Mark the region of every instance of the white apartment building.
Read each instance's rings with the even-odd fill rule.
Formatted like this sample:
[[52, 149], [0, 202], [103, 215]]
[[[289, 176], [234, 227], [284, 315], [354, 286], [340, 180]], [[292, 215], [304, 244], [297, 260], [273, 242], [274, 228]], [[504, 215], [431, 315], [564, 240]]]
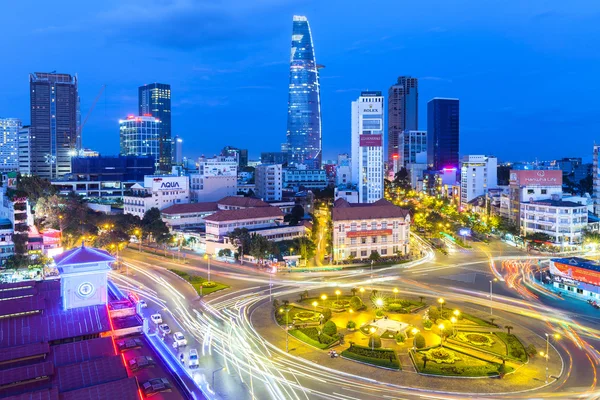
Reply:
[[0, 118], [0, 171], [16, 171], [18, 168], [18, 135], [22, 127], [21, 120], [16, 118]]
[[283, 170], [283, 186], [286, 188], [292, 188], [297, 191], [302, 188], [307, 189], [324, 189], [328, 186], [326, 171], [321, 169], [293, 168], [287, 168]]
[[543, 233], [552, 237], [555, 244], [576, 245], [582, 243], [582, 236], [588, 222], [588, 215], [587, 206], [570, 201], [550, 200], [539, 200], [541, 201], [523, 202], [520, 205], [520, 219], [521, 235], [526, 236], [536, 233]]
[[283, 179], [283, 170], [281, 164], [269, 164], [267, 165], [260, 165], [255, 168], [255, 192], [256, 196], [267, 202], [276, 201], [282, 201]]
[[31, 149], [30, 134], [30, 130], [29, 125], [20, 129], [18, 135], [18, 165], [19, 173], [23, 175], [31, 175]]
[[146, 212], [152, 208], [156, 208], [162, 210], [174, 204], [186, 203], [190, 203], [189, 182], [189, 178], [185, 176], [159, 175], [144, 176], [144, 185], [135, 184], [131, 189], [131, 193], [123, 197], [124, 213], [136, 215], [142, 219]]
[[351, 144], [352, 148], [352, 183], [358, 187], [360, 203], [372, 203], [384, 197], [383, 133], [384, 125], [384, 99], [380, 91], [371, 91], [369, 92], [362, 92], [360, 97], [351, 104], [352, 124], [351, 128], [352, 136]]
[[358, 259], [368, 259], [371, 253], [377, 251], [381, 257], [394, 257], [398, 254], [407, 255], [411, 249], [409, 239], [411, 219], [408, 211], [397, 206], [386, 200], [382, 199], [372, 203], [352, 204], [341, 198], [335, 201], [332, 214], [333, 228], [333, 256], [335, 261], [342, 261], [349, 258]]
[[509, 203], [508, 215], [511, 222], [518, 226], [520, 223], [520, 204], [526, 202], [530, 202], [553, 199], [558, 200], [562, 199], [562, 171], [558, 170], [510, 170], [509, 195]]
[[202, 157], [198, 159], [198, 174], [190, 174], [190, 192], [191, 200], [195, 202], [207, 202], [219, 200], [227, 196], [235, 196], [237, 193], [237, 172], [238, 164], [236, 156], [217, 156], [212, 158], [208, 158]]
[[409, 131], [403, 131], [400, 136], [400, 146], [402, 159], [400, 164], [406, 168], [410, 164], [427, 164], [427, 131], [407, 130]]
[[461, 188], [460, 199], [461, 205], [464, 206], [476, 197], [481, 196], [487, 193], [488, 189], [492, 189], [497, 187], [497, 158], [481, 155], [470, 155], [463, 157], [461, 164], [461, 179], [460, 184]]

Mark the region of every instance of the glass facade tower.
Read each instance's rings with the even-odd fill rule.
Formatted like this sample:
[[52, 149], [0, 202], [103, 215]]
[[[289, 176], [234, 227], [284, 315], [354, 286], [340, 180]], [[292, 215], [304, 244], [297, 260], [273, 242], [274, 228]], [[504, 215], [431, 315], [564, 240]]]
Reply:
[[146, 116], [138, 117], [131, 115], [124, 120], [119, 120], [120, 130], [120, 155], [125, 156], [154, 156], [156, 161], [155, 165], [158, 169], [160, 152], [159, 137], [161, 121], [157, 118]]
[[169, 84], [153, 83], [139, 87], [138, 93], [139, 103], [139, 116], [151, 116], [160, 120], [158, 148], [159, 146], [159, 165], [158, 170], [161, 172], [170, 172], [172, 160], [171, 108], [171, 90]]
[[418, 131], [418, 79], [408, 76], [400, 76], [395, 84], [390, 87], [388, 93], [388, 133], [387, 137], [388, 157], [388, 169], [398, 172], [398, 167], [405, 165], [409, 162], [402, 157], [409, 150], [406, 148], [401, 148], [401, 144], [403, 132], [408, 131]]
[[450, 168], [454, 168], [458, 169], [459, 163], [459, 99], [435, 98], [428, 102], [427, 121], [427, 134], [428, 164], [435, 170], [440, 170]]
[[288, 106], [287, 135], [287, 160], [289, 165], [305, 164], [310, 168], [320, 168], [322, 155], [321, 150], [321, 122], [320, 99], [320, 87], [318, 73], [319, 67], [316, 63], [313, 43], [309, 23], [305, 16], [293, 16], [293, 25], [290, 64], [290, 76]]

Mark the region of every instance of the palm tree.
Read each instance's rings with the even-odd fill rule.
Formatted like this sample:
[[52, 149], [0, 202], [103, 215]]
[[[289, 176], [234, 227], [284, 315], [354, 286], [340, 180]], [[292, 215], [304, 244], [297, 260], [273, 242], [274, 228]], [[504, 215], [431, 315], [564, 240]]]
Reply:
[[419, 296], [420, 302], [423, 303], [424, 297], [425, 296]]
[[510, 335], [511, 333], [512, 328], [513, 330], [513, 326], [507, 325], [503, 328], [507, 329], [507, 334]]
[[358, 290], [357, 288], [352, 288], [351, 291], [352, 296], [356, 296], [356, 294]]
[[284, 308], [288, 308], [287, 307], [289, 304], [289, 300], [283, 300], [282, 303]]

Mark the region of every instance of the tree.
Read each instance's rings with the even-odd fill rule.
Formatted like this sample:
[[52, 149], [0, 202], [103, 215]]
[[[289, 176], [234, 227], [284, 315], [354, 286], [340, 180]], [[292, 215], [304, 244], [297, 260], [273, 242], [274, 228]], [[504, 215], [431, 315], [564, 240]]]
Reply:
[[295, 249], [296, 247], [302, 259], [306, 259], [306, 260], [310, 259], [314, 257], [316, 251], [316, 247], [313, 241], [306, 237], [300, 237], [293, 240]]
[[37, 175], [25, 176], [19, 175], [17, 179], [17, 190], [27, 193], [28, 199], [34, 206], [37, 202], [39, 198], [46, 197], [53, 195], [57, 192], [56, 188], [46, 179], [41, 178]]
[[511, 333], [512, 328], [513, 330], [513, 326], [507, 325], [503, 328], [507, 329], [507, 334], [510, 335]]
[[356, 294], [358, 291], [358, 289], [354, 287], [350, 290], [352, 296], [356, 296]]
[[332, 313], [330, 309], [329, 308], [325, 308], [322, 310], [323, 320], [325, 321], [329, 321], [331, 319]]
[[363, 303], [361, 299], [358, 296], [354, 295], [350, 300], [350, 305], [355, 311], [360, 309], [363, 307]]
[[249, 254], [256, 259], [261, 263], [264, 259], [268, 257], [272, 250], [272, 245], [270, 241], [262, 235], [256, 234], [252, 234], [250, 242], [250, 249]]
[[220, 249], [218, 252], [218, 256], [221, 257], [230, 257], [232, 256], [232, 252], [231, 249]]
[[353, 321], [349, 320], [347, 323], [346, 328], [350, 330], [354, 330], [356, 327], [356, 323]]
[[420, 302], [421, 304], [422, 302], [423, 304], [424, 296], [419, 296]]
[[251, 237], [247, 228], [236, 228], [227, 235], [231, 243], [238, 247], [238, 255], [248, 254], [250, 250], [251, 244]]
[[369, 260], [375, 263], [380, 262], [378, 261], [382, 258], [381, 257], [377, 250], [373, 250], [370, 255], [369, 258]]
[[414, 340], [415, 342], [415, 346], [417, 349], [421, 349], [426, 347], [426, 342], [424, 337], [422, 334], [418, 333], [417, 335], [416, 333]]
[[337, 332], [337, 327], [335, 323], [333, 321], [329, 320], [324, 324], [322, 332], [330, 336], [332, 336], [336, 334]]
[[536, 233], [528, 234], [525, 239], [530, 241], [541, 242], [551, 242], [553, 238], [549, 235], [541, 232], [534, 232]]
[[309, 297], [309, 295], [308, 290], [306, 290], [300, 294], [300, 302], [301, 302]]
[[142, 219], [142, 233], [145, 238], [151, 237], [155, 242], [163, 244], [169, 242], [171, 238], [168, 227], [161, 217], [159, 209], [155, 207], [153, 207], [145, 213]]
[[381, 340], [380, 336], [374, 334], [369, 337], [369, 341], [368, 346], [371, 348], [381, 348]]
[[395, 337], [396, 342], [400, 343], [404, 343], [406, 339], [406, 336], [402, 333], [397, 333]]
[[403, 190], [408, 191], [412, 189], [412, 188], [409, 175], [407, 169], [403, 167], [401, 167], [399, 171], [396, 174], [393, 183], [394, 186]]

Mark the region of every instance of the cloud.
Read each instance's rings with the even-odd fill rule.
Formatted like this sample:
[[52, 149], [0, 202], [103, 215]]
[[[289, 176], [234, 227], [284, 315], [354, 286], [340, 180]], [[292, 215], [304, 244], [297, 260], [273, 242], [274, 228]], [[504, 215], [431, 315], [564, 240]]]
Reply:
[[339, 93], [354, 92], [359, 92], [363, 89], [355, 88], [348, 88], [346, 89], [339, 89], [335, 90], [335, 93]]
[[419, 77], [418, 79], [422, 81], [436, 81], [452, 83], [452, 79], [445, 78], [441, 77], [433, 76], [427, 76], [423, 77]]

